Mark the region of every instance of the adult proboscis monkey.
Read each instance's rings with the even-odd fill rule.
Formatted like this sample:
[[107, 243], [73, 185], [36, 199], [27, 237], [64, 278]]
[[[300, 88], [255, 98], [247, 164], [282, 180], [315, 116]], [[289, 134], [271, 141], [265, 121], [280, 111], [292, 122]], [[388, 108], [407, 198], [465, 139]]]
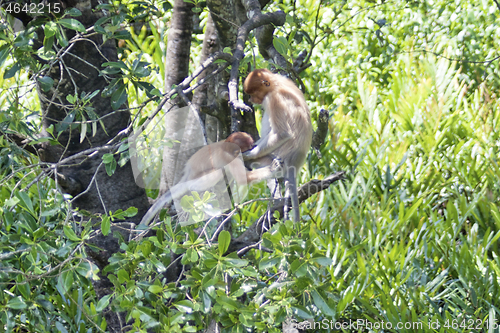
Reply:
[[243, 153], [243, 159], [249, 161], [254, 160], [267, 167], [275, 157], [281, 158], [283, 165], [284, 177], [288, 185], [286, 191], [291, 197], [295, 223], [300, 219], [298, 203], [297, 183], [296, 178], [305, 161], [306, 157], [311, 145], [313, 131], [310, 116], [310, 112], [303, 94], [297, 86], [289, 79], [265, 69], [257, 69], [250, 73], [244, 82], [244, 91], [251, 96], [250, 101], [256, 104], [261, 104], [264, 111], [261, 127], [261, 137], [252, 149]]

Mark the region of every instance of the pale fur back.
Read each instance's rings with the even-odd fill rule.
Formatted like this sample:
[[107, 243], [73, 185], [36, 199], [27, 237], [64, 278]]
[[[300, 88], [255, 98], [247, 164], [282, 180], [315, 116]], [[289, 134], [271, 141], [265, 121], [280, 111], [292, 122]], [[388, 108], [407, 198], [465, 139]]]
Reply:
[[[311, 145], [313, 131], [310, 116], [310, 112], [303, 95], [299, 88], [290, 80], [278, 74], [273, 74], [273, 83], [274, 89], [263, 98], [262, 105], [265, 112], [262, 120], [261, 137], [263, 137], [274, 128], [284, 130], [292, 137], [280, 147], [275, 152], [283, 161], [287, 166], [295, 166], [297, 174], [304, 162]], [[273, 112], [268, 112], [268, 110], [273, 110]]]

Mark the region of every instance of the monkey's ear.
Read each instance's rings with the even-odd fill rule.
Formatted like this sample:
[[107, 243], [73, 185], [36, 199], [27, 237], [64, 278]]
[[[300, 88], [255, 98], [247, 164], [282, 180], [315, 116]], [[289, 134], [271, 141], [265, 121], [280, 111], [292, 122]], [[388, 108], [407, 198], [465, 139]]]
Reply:
[[270, 82], [266, 80], [262, 80], [262, 84], [267, 87], [271, 86], [270, 85]]

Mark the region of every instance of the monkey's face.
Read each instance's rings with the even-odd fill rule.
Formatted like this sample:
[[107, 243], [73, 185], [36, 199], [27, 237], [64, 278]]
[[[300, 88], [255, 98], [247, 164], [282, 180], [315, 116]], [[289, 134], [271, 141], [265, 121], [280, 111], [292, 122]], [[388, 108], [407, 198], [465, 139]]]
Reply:
[[252, 138], [251, 137], [248, 139], [243, 140], [237, 144], [241, 147], [240, 148], [241, 152], [244, 152], [249, 150], [253, 148], [254, 144], [254, 142]]
[[253, 139], [248, 133], [242, 132], [234, 132], [224, 141], [233, 143], [239, 146], [241, 152], [244, 152], [253, 148], [254, 144], [254, 140]]
[[266, 94], [265, 94], [261, 92], [257, 92], [257, 93], [252, 94], [250, 98], [250, 102], [254, 104], [261, 104]]
[[271, 91], [273, 74], [269, 70], [265, 69], [257, 69], [250, 73], [244, 82], [244, 91], [251, 96], [250, 101], [254, 104], [261, 104], [266, 95]]

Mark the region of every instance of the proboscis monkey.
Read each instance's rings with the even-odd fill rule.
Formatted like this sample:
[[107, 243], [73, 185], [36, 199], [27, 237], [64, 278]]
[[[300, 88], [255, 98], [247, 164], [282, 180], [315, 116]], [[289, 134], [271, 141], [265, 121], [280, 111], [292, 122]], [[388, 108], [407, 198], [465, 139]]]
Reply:
[[[273, 160], [273, 155], [281, 159], [283, 163], [284, 178], [287, 184], [286, 192], [291, 196], [295, 223], [300, 219], [298, 203], [297, 185], [296, 178], [305, 161], [306, 157], [311, 145], [313, 131], [310, 116], [310, 112], [303, 94], [295, 84], [289, 79], [265, 69], [257, 69], [250, 73], [244, 82], [244, 91], [251, 96], [250, 101], [256, 104], [261, 104], [265, 112], [262, 119], [261, 130], [261, 137], [256, 143], [254, 148], [242, 154], [245, 161], [255, 160], [267, 167]], [[261, 176], [269, 176], [269, 174], [261, 173]]]
[[238, 185], [245, 185], [266, 178], [270, 178], [275, 171], [280, 166], [276, 163], [272, 163], [267, 168], [260, 168], [254, 171], [247, 171], [242, 160], [237, 156], [242, 152], [247, 151], [253, 147], [254, 141], [250, 135], [244, 132], [235, 132], [229, 136], [226, 140], [208, 145], [203, 147], [194, 154], [187, 162], [184, 168], [183, 175], [180, 181], [158, 199], [150, 208], [143, 217], [140, 224], [147, 225], [162, 208], [170, 201], [180, 198], [185, 194], [191, 191], [205, 191], [217, 184], [223, 177], [222, 168], [227, 168], [235, 180]]

